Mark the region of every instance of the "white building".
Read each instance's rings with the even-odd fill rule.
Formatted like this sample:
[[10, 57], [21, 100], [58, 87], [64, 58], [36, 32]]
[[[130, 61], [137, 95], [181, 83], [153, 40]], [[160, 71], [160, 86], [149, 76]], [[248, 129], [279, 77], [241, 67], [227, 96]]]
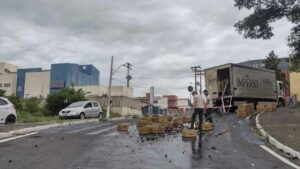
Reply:
[[50, 77], [50, 70], [45, 70], [41, 72], [27, 72], [26, 74], [26, 78], [24, 92], [25, 98], [34, 97], [40, 97], [45, 98], [47, 97], [49, 93]]
[[11, 95], [15, 95], [16, 93], [17, 73], [16, 75], [16, 73], [18, 68], [19, 67], [5, 62], [0, 62], [0, 89], [5, 90], [7, 96]]
[[[86, 96], [102, 96], [107, 95], [107, 87], [106, 87], [99, 85], [95, 85], [91, 86], [74, 86], [74, 87], [76, 90], [81, 89], [83, 90]], [[133, 97], [133, 88], [128, 88], [125, 86], [112, 86], [111, 89], [111, 96], [125, 96], [131, 98]]]
[[157, 106], [161, 109], [168, 109], [168, 98], [166, 97], [159, 97], [158, 99], [157, 97], [157, 102], [156, 106]]
[[184, 112], [184, 113], [189, 111], [190, 108], [189, 103], [189, 99], [185, 98], [180, 98], [177, 100], [177, 104], [178, 110]]

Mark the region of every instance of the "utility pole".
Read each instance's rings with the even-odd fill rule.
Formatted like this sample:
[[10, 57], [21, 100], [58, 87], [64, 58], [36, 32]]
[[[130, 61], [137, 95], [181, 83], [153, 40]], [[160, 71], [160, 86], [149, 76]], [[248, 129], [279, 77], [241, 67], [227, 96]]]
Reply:
[[113, 55], [111, 58], [111, 62], [110, 73], [109, 80], [108, 95], [108, 104], [107, 109], [106, 118], [110, 118], [111, 103], [111, 90], [112, 82], [113, 68]]
[[194, 84], [195, 86], [195, 91], [197, 91], [197, 76], [200, 76], [200, 94], [202, 92], [201, 81], [201, 74], [202, 70], [201, 72], [201, 66], [194, 66], [190, 68], [194, 71], [194, 74], [195, 78], [194, 76], [195, 80]]
[[123, 65], [127, 68], [127, 77], [126, 75], [127, 83], [127, 84], [128, 89], [130, 85], [129, 84], [129, 83], [132, 78], [132, 76], [130, 74], [130, 70], [132, 70], [131, 66], [133, 66], [131, 64], [127, 62], [127, 63]]

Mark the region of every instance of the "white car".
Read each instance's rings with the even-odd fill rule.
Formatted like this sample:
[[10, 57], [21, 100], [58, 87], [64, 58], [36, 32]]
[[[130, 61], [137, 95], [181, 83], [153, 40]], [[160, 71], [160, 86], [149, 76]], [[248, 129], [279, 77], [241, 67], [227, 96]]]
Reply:
[[17, 116], [15, 107], [8, 99], [1, 97], [0, 98], [0, 124], [11, 124], [16, 122]]
[[70, 105], [59, 112], [59, 116], [62, 120], [64, 118], [79, 117], [80, 119], [84, 119], [87, 117], [98, 117], [98, 118], [102, 116], [102, 110], [101, 106], [98, 102], [90, 101], [78, 101], [80, 102], [75, 102], [71, 104]]

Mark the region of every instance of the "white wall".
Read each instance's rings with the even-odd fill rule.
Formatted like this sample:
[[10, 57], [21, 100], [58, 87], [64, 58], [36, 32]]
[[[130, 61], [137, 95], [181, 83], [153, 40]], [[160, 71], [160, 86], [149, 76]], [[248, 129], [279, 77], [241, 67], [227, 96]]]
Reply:
[[162, 109], [167, 109], [168, 107], [168, 98], [166, 97], [160, 97], [162, 98], [158, 98], [158, 101], [157, 106], [161, 108]]
[[88, 97], [89, 96], [101, 96], [105, 95], [107, 90], [106, 91], [106, 87], [99, 85], [93, 85], [91, 86], [74, 86], [74, 89], [78, 90], [81, 89], [87, 94], [84, 94]]
[[8, 96], [17, 94], [16, 93], [16, 88], [17, 78], [17, 74], [15, 73], [2, 73], [4, 74], [0, 74], [0, 89], [2, 89], [6, 91], [5, 95]]
[[[107, 94], [107, 87], [99, 85], [96, 85], [92, 86], [76, 86], [74, 87], [76, 90], [81, 89], [85, 92], [87, 97], [90, 96], [102, 96]], [[133, 90], [132, 88], [128, 88], [123, 86], [112, 86], [111, 91], [111, 96], [124, 96], [132, 98], [133, 94]]]
[[125, 96], [131, 98], [133, 97], [133, 90], [132, 88], [128, 88], [124, 86], [112, 86], [111, 91], [111, 96]]
[[18, 66], [4, 62], [0, 62], [0, 74], [6, 74], [14, 72], [17, 72]]
[[25, 98], [32, 97], [38, 97], [43, 96], [41, 97], [45, 98], [47, 97], [49, 93], [50, 77], [50, 72], [48, 69], [47, 71], [37, 72], [27, 72], [26, 75], [25, 85], [24, 96]]
[[142, 115], [142, 111], [141, 110], [133, 109], [126, 107], [112, 107], [111, 110], [113, 112], [119, 113], [121, 116], [128, 116], [137, 115], [141, 116]]

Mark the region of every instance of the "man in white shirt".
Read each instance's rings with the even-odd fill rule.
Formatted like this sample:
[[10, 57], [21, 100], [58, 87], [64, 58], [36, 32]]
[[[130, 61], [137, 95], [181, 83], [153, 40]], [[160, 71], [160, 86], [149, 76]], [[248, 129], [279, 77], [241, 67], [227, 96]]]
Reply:
[[208, 121], [211, 123], [213, 123], [212, 115], [212, 111], [213, 105], [211, 97], [206, 89], [205, 91], [204, 89], [204, 94], [206, 97], [206, 112], [204, 116], [205, 116], [207, 122]]
[[205, 100], [202, 95], [198, 94], [197, 95], [197, 91], [193, 91], [192, 94], [194, 98], [194, 103], [193, 105], [194, 111], [192, 115], [191, 123], [191, 127], [189, 128], [193, 129], [194, 127], [195, 120], [197, 115], [199, 116], [199, 133], [202, 134], [202, 128], [203, 116], [203, 112], [205, 108], [206, 105]]

